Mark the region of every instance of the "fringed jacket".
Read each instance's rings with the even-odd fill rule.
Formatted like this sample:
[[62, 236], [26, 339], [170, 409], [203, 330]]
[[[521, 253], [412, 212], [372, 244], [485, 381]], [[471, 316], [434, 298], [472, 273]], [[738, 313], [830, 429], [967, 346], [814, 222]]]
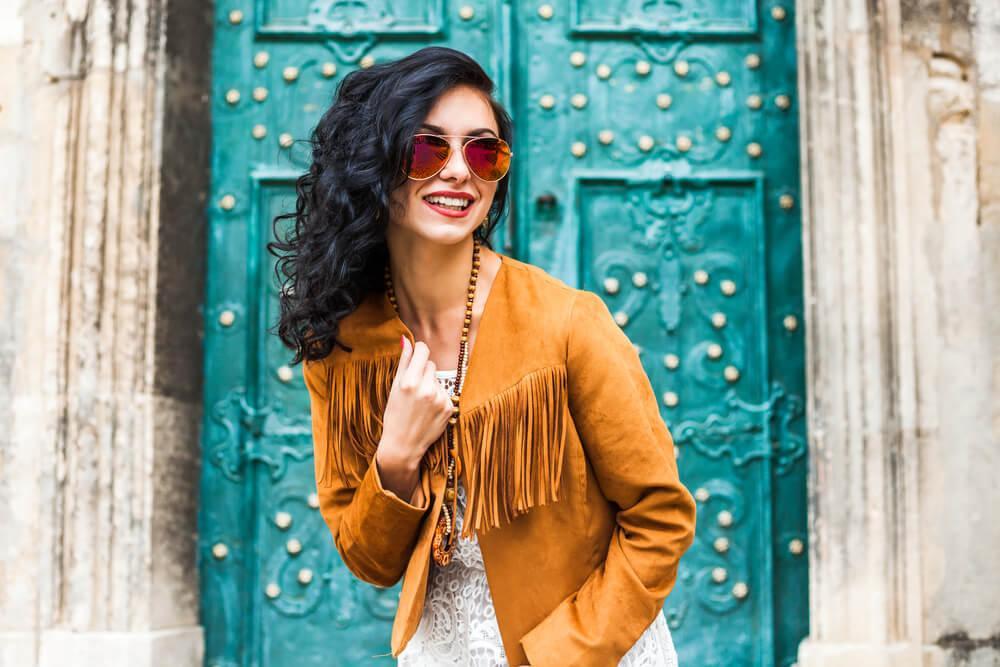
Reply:
[[[501, 254], [502, 263], [487, 298], [467, 368], [456, 429], [459, 457], [456, 467], [468, 498], [463, 536], [477, 535], [505, 651], [512, 666], [615, 665], [656, 617], [677, 579], [678, 561], [694, 539], [695, 503], [679, 479], [673, 443], [637, 352], [598, 295], [570, 286], [537, 267]], [[310, 395], [319, 508], [343, 562], [357, 578], [384, 588], [403, 582], [391, 635], [391, 654], [397, 657], [415, 631], [421, 617], [430, 566], [431, 539], [442, 504], [445, 481], [445, 438], [442, 434], [423, 457], [420, 479], [424, 502], [416, 506], [383, 488], [374, 459], [387, 397], [398, 364], [400, 335], [414, 338], [383, 293], [371, 293], [340, 325], [340, 339], [353, 350], [338, 348], [323, 360], [304, 363], [304, 378]]]

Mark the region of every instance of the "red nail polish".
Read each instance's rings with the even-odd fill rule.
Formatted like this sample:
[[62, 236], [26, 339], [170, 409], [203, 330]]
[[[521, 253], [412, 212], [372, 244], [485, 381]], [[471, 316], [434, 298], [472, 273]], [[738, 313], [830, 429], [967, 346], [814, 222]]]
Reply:
[[403, 335], [401, 335], [400, 344], [401, 344], [401, 348], [402, 350], [405, 346], [404, 342], [405, 336]]

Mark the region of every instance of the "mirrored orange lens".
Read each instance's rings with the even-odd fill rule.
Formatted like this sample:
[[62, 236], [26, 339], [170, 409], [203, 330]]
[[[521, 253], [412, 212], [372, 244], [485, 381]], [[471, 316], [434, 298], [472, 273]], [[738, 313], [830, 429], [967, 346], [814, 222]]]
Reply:
[[418, 135], [414, 137], [411, 166], [408, 173], [410, 177], [417, 179], [426, 179], [436, 174], [446, 163], [450, 154], [450, 145], [446, 140], [432, 135]]
[[507, 143], [501, 139], [488, 137], [484, 137], [470, 140], [464, 147], [464, 153], [468, 167], [480, 178], [487, 181], [496, 181], [502, 178], [507, 172], [510, 166], [511, 152]]

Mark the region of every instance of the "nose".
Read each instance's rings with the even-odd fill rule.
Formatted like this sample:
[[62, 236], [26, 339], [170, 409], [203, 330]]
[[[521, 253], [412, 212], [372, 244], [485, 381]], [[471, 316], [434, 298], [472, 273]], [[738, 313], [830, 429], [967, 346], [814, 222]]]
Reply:
[[465, 139], [457, 138], [449, 138], [451, 145], [451, 153], [447, 162], [438, 175], [441, 179], [462, 181], [466, 180], [470, 177], [470, 172], [466, 163], [462, 149], [462, 143]]

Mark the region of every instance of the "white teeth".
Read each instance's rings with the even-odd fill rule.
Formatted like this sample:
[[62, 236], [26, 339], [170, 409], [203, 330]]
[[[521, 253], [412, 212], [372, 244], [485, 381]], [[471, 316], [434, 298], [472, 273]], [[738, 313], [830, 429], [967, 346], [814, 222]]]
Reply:
[[456, 198], [440, 196], [429, 196], [424, 199], [431, 203], [464, 208], [472, 202], [463, 198]]

